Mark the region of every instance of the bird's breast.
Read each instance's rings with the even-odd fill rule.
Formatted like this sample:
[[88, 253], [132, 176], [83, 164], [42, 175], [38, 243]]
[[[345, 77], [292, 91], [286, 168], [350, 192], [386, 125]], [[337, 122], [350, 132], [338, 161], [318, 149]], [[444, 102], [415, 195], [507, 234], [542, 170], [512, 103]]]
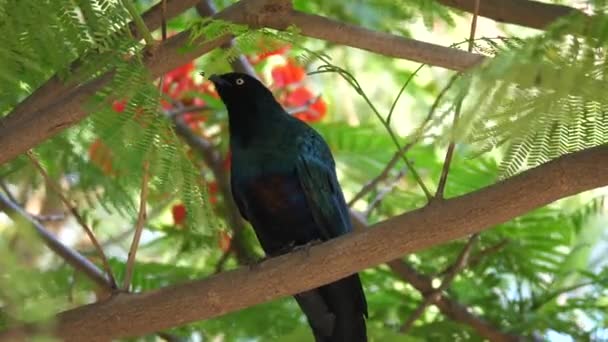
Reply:
[[307, 206], [305, 195], [297, 178], [295, 175], [276, 174], [257, 177], [248, 184], [246, 191], [249, 198], [249, 202], [257, 203], [260, 207], [258, 211], [261, 211], [268, 215], [275, 217], [289, 213], [294, 216], [293, 210], [304, 210]]

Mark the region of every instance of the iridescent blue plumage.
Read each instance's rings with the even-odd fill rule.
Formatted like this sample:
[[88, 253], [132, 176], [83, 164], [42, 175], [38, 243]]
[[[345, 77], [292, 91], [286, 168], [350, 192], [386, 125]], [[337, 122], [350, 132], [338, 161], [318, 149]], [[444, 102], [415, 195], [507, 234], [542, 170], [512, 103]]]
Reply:
[[[257, 80], [247, 75], [236, 73], [231, 73], [211, 78], [228, 110], [232, 156], [231, 179], [233, 196], [243, 217], [251, 223], [265, 252], [269, 255], [282, 254], [294, 247], [318, 240], [324, 241], [352, 231], [347, 207], [335, 173], [335, 164], [329, 149], [323, 139], [308, 125], [288, 115], [273, 97], [272, 93]], [[307, 317], [317, 341], [346, 342], [366, 341], [365, 318], [367, 314], [367, 306], [359, 276], [355, 274], [332, 283], [294, 296]]]

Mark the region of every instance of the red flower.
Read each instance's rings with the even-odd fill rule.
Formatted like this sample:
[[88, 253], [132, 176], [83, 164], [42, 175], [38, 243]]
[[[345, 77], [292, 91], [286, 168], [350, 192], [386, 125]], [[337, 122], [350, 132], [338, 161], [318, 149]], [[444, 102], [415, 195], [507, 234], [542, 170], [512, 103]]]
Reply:
[[205, 105], [205, 101], [204, 100], [200, 98], [195, 96], [191, 96], [191, 94], [190, 94], [183, 96], [181, 99], [181, 103], [185, 106], [192, 106], [201, 107]]
[[319, 97], [315, 97], [311, 91], [304, 87], [300, 87], [289, 93], [285, 99], [285, 105], [289, 107], [304, 107], [307, 109], [294, 113], [293, 115], [303, 121], [310, 122], [318, 121], [324, 117], [327, 111], [326, 103]]
[[[292, 45], [284, 45], [274, 48], [275, 49], [270, 49], [253, 56], [249, 58], [249, 60], [252, 64], [256, 64], [261, 62], [270, 57], [276, 55], [283, 55], [287, 53], [290, 49]], [[263, 50], [266, 47], [262, 47]]]
[[214, 182], [207, 183], [207, 188], [209, 195], [209, 200], [211, 204], [216, 204], [218, 200], [217, 195], [218, 189], [218, 185], [216, 181], [212, 181]]
[[179, 99], [184, 91], [191, 90], [193, 89], [195, 85], [192, 77], [192, 73], [195, 68], [193, 61], [190, 62], [177, 68], [172, 70], [165, 74], [164, 81], [162, 87], [162, 91], [169, 96], [174, 99]]
[[112, 106], [113, 110], [118, 113], [123, 113], [126, 108], [127, 100], [123, 99], [121, 100], [117, 100], [113, 101]]
[[177, 204], [172, 206], [172, 214], [175, 226], [176, 225], [183, 225], [185, 222], [187, 214], [186, 207], [181, 203]]
[[297, 83], [303, 80], [306, 75], [305, 70], [290, 60], [287, 64], [274, 67], [271, 72], [273, 80], [273, 84], [278, 87], [284, 87], [291, 84]]
[[195, 62], [191, 61], [187, 63], [170, 71], [165, 74], [165, 82], [168, 83], [172, 83], [176, 81], [174, 80], [178, 80], [192, 77], [190, 76], [195, 67], [194, 63]]
[[183, 114], [183, 118], [186, 124], [187, 123], [191, 129], [196, 129], [200, 123], [204, 122], [206, 121], [206, 117], [198, 113], [191, 112]]

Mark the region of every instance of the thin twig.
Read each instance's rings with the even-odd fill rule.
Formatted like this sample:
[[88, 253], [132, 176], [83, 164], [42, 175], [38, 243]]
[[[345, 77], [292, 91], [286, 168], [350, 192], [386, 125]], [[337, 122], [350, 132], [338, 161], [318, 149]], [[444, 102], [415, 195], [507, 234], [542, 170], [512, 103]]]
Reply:
[[425, 131], [426, 127], [433, 117], [435, 112], [439, 105], [441, 100], [453, 85], [460, 75], [461, 74], [454, 74], [440, 92], [436, 98], [425, 118], [418, 128], [416, 129], [410, 142], [404, 146], [394, 154], [380, 174], [364, 185], [362, 189], [349, 200], [348, 205], [350, 207], [357, 201], [374, 189], [378, 184], [389, 176], [390, 172], [404, 154], [420, 140], [424, 137], [422, 133]]
[[35, 217], [38, 221], [42, 222], [57, 221], [62, 221], [66, 219], [66, 215], [63, 213], [59, 214], [41, 215], [35, 215]]
[[58, 184], [53, 181], [39, 162], [34, 156], [30, 150], [26, 154], [29, 159], [42, 175], [48, 185], [58, 195], [60, 199], [68, 209], [72, 215], [83, 229], [84, 229], [91, 242], [94, 246], [102, 262], [103, 267], [109, 278], [113, 288], [117, 288], [116, 282], [107, 258], [103, 250], [91, 229], [76, 209], [63, 194], [61, 189]]
[[[455, 147], [455, 143], [452, 138], [448, 146], [445, 157], [438, 186], [435, 194], [435, 198], [440, 200], [444, 198], [444, 193], [451, 164]], [[453, 118], [452, 129], [455, 129], [459, 117], [461, 105], [461, 99], [459, 99], [455, 109]]]
[[391, 171], [401, 158], [401, 156], [409, 150], [415, 143], [415, 141], [412, 141], [404, 146], [398, 151], [394, 154], [380, 174], [364, 185], [361, 190], [357, 193], [348, 201], [347, 205], [350, 207], [357, 201], [362, 198], [371, 191], [376, 188], [378, 184], [384, 180], [389, 177]]
[[544, 295], [538, 299], [534, 299], [530, 307], [530, 311], [536, 311], [559, 296], [565, 293], [574, 291], [580, 289], [580, 288], [597, 284], [597, 281], [590, 281], [582, 283], [575, 284], [562, 288], [552, 291]]
[[454, 266], [451, 272], [444, 277], [439, 287], [426, 295], [423, 301], [417, 308], [408, 318], [401, 327], [400, 330], [403, 334], [408, 331], [416, 320], [422, 315], [428, 306], [435, 303], [441, 296], [443, 291], [447, 289], [460, 271], [464, 269], [467, 266], [468, 260], [471, 250], [478, 238], [479, 234], [473, 234], [470, 238], [454, 263]]
[[[503, 332], [500, 328], [471, 313], [469, 309], [455, 300], [450, 298], [443, 293], [434, 304], [438, 307], [442, 314], [451, 319], [462, 324], [468, 325], [482, 337], [490, 341], [497, 342], [514, 342], [524, 340], [519, 336]], [[421, 293], [424, 295], [433, 291], [432, 283], [432, 279], [426, 275], [420, 273], [410, 264], [400, 259], [397, 259], [387, 263], [392, 272], [403, 280], [409, 283]]]
[[164, 42], [167, 38], [167, 25], [166, 21], [167, 13], [167, 0], [162, 0], [161, 3], [161, 38]]
[[[172, 202], [175, 198], [175, 194], [173, 194], [157, 204], [155, 208], [146, 213], [146, 221], [144, 225], [151, 220], [155, 218], [165, 211], [167, 205]], [[133, 234], [135, 230], [135, 226], [131, 226], [116, 235], [111, 237], [106, 240], [101, 242], [100, 245], [104, 248], [114, 244], [120, 243], [124, 239], [125, 239]], [[85, 255], [95, 253], [95, 249], [91, 249], [81, 252]]]
[[400, 98], [406, 88], [413, 79], [417, 74], [426, 64], [421, 64], [408, 78], [401, 88], [392, 104], [388, 115], [386, 119], [386, 122], [390, 125], [393, 113]]
[[12, 194], [10, 191], [10, 190], [4, 181], [0, 181], [0, 189], [2, 189], [5, 193], [7, 197], [8, 195], [9, 200], [16, 204], [20, 203], [19, 202]]
[[[454, 137], [452, 137], [447, 149], [441, 174], [435, 197], [435, 198], [440, 200], [444, 198], [445, 187], [446, 185], [455, 147]], [[477, 17], [479, 12], [479, 4], [480, 0], [475, 0], [475, 8], [471, 24], [470, 34], [468, 48], [468, 52], [473, 52], [475, 36], [477, 21]], [[464, 96], [460, 96], [457, 100], [452, 126], [452, 135], [456, 129], [459, 118]]]
[[[409, 317], [401, 327], [401, 332], [406, 332], [426, 309], [429, 305], [436, 302], [440, 297], [442, 292], [449, 287], [451, 283], [456, 276], [467, 264], [470, 252], [479, 235], [473, 234], [459, 255], [450, 272], [448, 272], [442, 281], [441, 286], [431, 293], [426, 296], [424, 301], [419, 306]], [[447, 151], [440, 179], [435, 198], [443, 199], [444, 191], [451, 162], [453, 158], [453, 154], [455, 146], [454, 139], [452, 138]], [[475, 9], [471, 25], [470, 41], [468, 47], [470, 53], [473, 50], [479, 4], [480, 0], [476, 0]], [[460, 97], [455, 108], [452, 130], [456, 129], [462, 103], [463, 97]]]
[[[165, 42], [167, 38], [166, 17], [167, 8], [166, 5], [166, 0], [162, 0], [161, 3], [161, 36], [162, 42]], [[163, 91], [162, 91], [165, 80], [165, 73], [162, 73], [159, 78], [158, 87], [159, 92], [159, 96], [162, 97]], [[159, 107], [161, 103], [159, 100]]]
[[136, 254], [146, 218], [146, 205], [148, 189], [148, 176], [149, 162], [145, 161], [144, 163], [140, 199], [140, 206], [137, 221], [135, 227], [135, 231], [132, 243], [129, 251], [124, 280], [123, 281], [123, 290], [128, 291], [130, 286], [135, 262]]
[[426, 128], [426, 127], [433, 117], [443, 98], [451, 88], [454, 84], [457, 79], [461, 76], [461, 73], [455, 73], [450, 79], [435, 99], [428, 112], [427, 115], [420, 126], [416, 130], [414, 133], [414, 138], [422, 136], [422, 134]]
[[151, 33], [143, 19], [139, 13], [138, 13], [136, 8], [132, 1], [133, 0], [123, 0], [122, 2], [124, 6], [127, 10], [131, 16], [136, 27], [138, 31], [142, 36], [146, 42], [147, 46], [152, 46], [156, 43]]
[[[434, 303], [444, 315], [457, 322], [471, 326], [479, 335], [491, 341], [502, 342], [514, 342], [523, 340], [519, 336], [503, 332], [497, 327], [479, 317], [473, 314], [464, 306], [457, 301], [448, 297], [445, 293], [441, 294]], [[428, 276], [417, 272], [415, 268], [400, 258], [387, 262], [387, 266], [399, 277], [410, 284], [415, 288], [423, 295], [433, 292], [432, 279]], [[365, 219], [355, 211], [351, 209], [350, 215], [354, 226], [358, 230], [362, 230], [369, 227]], [[492, 249], [494, 245], [478, 253], [476, 257], [481, 255], [484, 251]], [[468, 266], [474, 262], [475, 257], [469, 259]]]
[[4, 195], [0, 193], [0, 204], [5, 207], [5, 211], [9, 217], [15, 219], [14, 215], [17, 214], [22, 217], [31, 224], [42, 239], [49, 248], [77, 270], [85, 274], [90, 279], [101, 287], [109, 292], [115, 288], [115, 283], [97, 266], [81, 254], [65, 245], [49, 232], [42, 224], [15, 202], [10, 199], [8, 194]]
[[399, 183], [401, 179], [405, 176], [407, 170], [406, 168], [399, 171], [392, 181], [387, 186], [380, 190], [374, 199], [369, 203], [368, 207], [363, 214], [367, 218], [369, 218], [374, 209], [379, 206], [383, 199], [394, 190], [394, 189]]
[[[308, 74], [319, 74], [331, 72], [337, 73], [352, 86], [355, 90], [364, 100], [384, 127], [395, 145], [399, 150], [401, 148], [401, 144], [395, 133], [388, 122], [384, 119], [376, 107], [366, 94], [354, 76], [346, 70], [331, 64], [328, 58], [319, 54], [315, 54], [317, 58], [318, 58], [327, 64], [319, 66], [317, 70]], [[405, 154], [402, 154], [401, 158], [411, 172], [412, 176], [423, 192], [428, 200], [432, 200], [433, 196], [429, 191], [421, 177]]]
[[[472, 268], [478, 264], [486, 257], [493, 254], [498, 252], [504, 248], [510, 241], [509, 239], [502, 239], [497, 243], [493, 245], [483, 249], [474, 255], [472, 255], [469, 259], [467, 267]], [[438, 276], [444, 276], [452, 272], [455, 266], [456, 265], [452, 264], [438, 274]]]

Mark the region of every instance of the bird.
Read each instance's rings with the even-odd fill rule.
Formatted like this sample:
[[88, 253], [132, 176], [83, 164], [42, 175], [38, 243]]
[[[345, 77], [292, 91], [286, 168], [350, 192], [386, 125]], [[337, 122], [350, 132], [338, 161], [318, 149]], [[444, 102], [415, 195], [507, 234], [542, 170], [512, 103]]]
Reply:
[[[252, 226], [264, 252], [269, 257], [284, 254], [296, 248], [305, 248], [318, 241], [325, 241], [352, 232], [352, 226], [347, 205], [336, 175], [334, 159], [326, 142], [316, 131], [304, 122], [288, 114], [265, 85], [256, 78], [247, 74], [232, 72], [209, 77], [228, 112], [231, 159], [231, 192], [240, 213]], [[368, 314], [367, 303], [359, 275], [356, 273], [331, 283], [293, 296], [306, 317], [316, 342], [358, 342], [367, 341], [366, 321]]]

